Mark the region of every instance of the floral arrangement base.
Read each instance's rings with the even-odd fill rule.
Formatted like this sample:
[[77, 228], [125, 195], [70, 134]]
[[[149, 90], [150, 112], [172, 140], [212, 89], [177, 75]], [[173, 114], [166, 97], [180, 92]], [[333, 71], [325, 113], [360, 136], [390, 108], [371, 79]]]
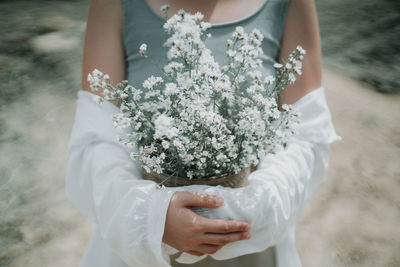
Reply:
[[150, 174], [143, 168], [143, 179], [151, 180], [157, 183], [168, 187], [172, 187], [194, 185], [208, 185], [213, 186], [222, 185], [220, 186], [235, 188], [244, 187], [248, 185], [248, 176], [255, 168], [253, 165], [240, 171], [239, 173], [230, 175], [226, 174], [218, 176], [214, 176], [205, 178], [191, 179], [174, 176], [163, 174], [159, 174], [150, 170]]

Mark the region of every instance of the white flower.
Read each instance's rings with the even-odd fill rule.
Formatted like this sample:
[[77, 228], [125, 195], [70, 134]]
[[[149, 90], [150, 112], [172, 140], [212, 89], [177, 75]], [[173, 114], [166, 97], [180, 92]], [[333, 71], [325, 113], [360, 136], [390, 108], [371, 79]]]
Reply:
[[185, 174], [187, 174], [187, 177], [191, 179], [192, 177], [193, 179], [193, 171], [189, 171]]
[[98, 102], [96, 103], [100, 104], [104, 102], [104, 99], [101, 97], [97, 95], [93, 96], [93, 101]]
[[153, 75], [151, 76], [144, 81], [142, 85], [143, 87], [149, 89], [153, 89], [154, 86], [159, 84], [163, 82], [163, 79], [160, 77], [154, 77]]
[[238, 26], [237, 28], [236, 26], [235, 32], [240, 35], [244, 35], [244, 28], [242, 26]]
[[283, 110], [289, 110], [289, 105], [287, 104], [283, 104], [282, 107]]
[[301, 71], [302, 67], [302, 62], [300, 61], [295, 61], [294, 64], [295, 64], [294, 66], [294, 70], [295, 70], [297, 74], [301, 75], [302, 73], [302, 69]]
[[167, 83], [165, 86], [164, 93], [168, 96], [175, 94], [178, 92], [177, 87], [175, 83]]
[[304, 50], [299, 44], [296, 48], [296, 50], [300, 52], [301, 55], [305, 55], [306, 54], [306, 50]]
[[[306, 51], [300, 47], [291, 53], [287, 62], [274, 64], [277, 76], [268, 76], [261, 72], [263, 50], [261, 44], [264, 37], [260, 31], [256, 29], [249, 33], [245, 32], [243, 27], [238, 27], [227, 42], [227, 62], [221, 67], [204, 43], [208, 35], [209, 23], [201, 22], [204, 16], [200, 13], [190, 14], [181, 10], [166, 21], [163, 27], [167, 35], [167, 39], [164, 45], [167, 51], [167, 64], [162, 68], [163, 74], [159, 77], [151, 76], [144, 80], [140, 89], [134, 88], [125, 81], [113, 87], [108, 75], [96, 70], [87, 77], [93, 90], [103, 89], [104, 100], [120, 100], [120, 113], [114, 116], [114, 125], [120, 128], [131, 127], [130, 132], [119, 139], [129, 148], [137, 148], [138, 152], [131, 154], [132, 159], [140, 160], [148, 171], [172, 173], [179, 169], [179, 175], [184, 175], [190, 179], [218, 175], [222, 173], [237, 173], [251, 164], [257, 164], [260, 158], [271, 153], [284, 144], [295, 130], [295, 124], [298, 117], [289, 105], [284, 105], [282, 113], [278, 108], [277, 101], [280, 92], [286, 85], [295, 81], [297, 74], [301, 74], [301, 60]], [[141, 44], [139, 51], [142, 56], [147, 57], [147, 44]], [[169, 10], [165, 4], [160, 10], [165, 13]], [[167, 157], [171, 154], [177, 156]]]
[[264, 37], [260, 30], [256, 29], [255, 28], [252, 32], [253, 36], [259, 40], [261, 41]]
[[162, 143], [161, 143], [164, 149], [168, 149], [170, 145], [170, 143], [168, 141], [164, 140], [163, 139]]
[[234, 56], [234, 60], [237, 62], [241, 63], [243, 60], [243, 55], [241, 54], [237, 54]]
[[229, 57], [234, 57], [236, 55], [237, 51], [230, 49], [226, 52]]
[[206, 30], [212, 27], [212, 24], [207, 22], [201, 22], [200, 25], [203, 30]]
[[292, 84], [293, 83], [296, 81], [296, 77], [293, 73], [289, 73], [289, 80]]
[[121, 118], [120, 124], [122, 128], [126, 128], [130, 126], [130, 119], [126, 117], [125, 116], [122, 120]]
[[97, 69], [94, 69], [92, 73], [93, 73], [94, 76], [101, 76], [104, 74], [102, 72]]
[[181, 149], [183, 148], [183, 146], [182, 142], [176, 139], [173, 141], [173, 145], [178, 148]]
[[239, 83], [241, 83], [245, 81], [245, 76], [241, 75], [238, 75], [236, 78], [236, 82]]
[[196, 12], [194, 15], [194, 19], [197, 21], [199, 21], [203, 19], [204, 15], [200, 12]]
[[265, 83], [270, 84], [274, 82], [275, 81], [275, 77], [271, 75], [270, 75], [266, 77], [264, 81]]
[[147, 44], [144, 43], [140, 46], [139, 51], [142, 56], [144, 56], [146, 55], [147, 48]]
[[150, 173], [151, 171], [149, 167], [145, 165], [141, 166], [144, 168], [147, 173]]
[[170, 139], [178, 135], [178, 130], [177, 128], [173, 126], [173, 120], [172, 118], [165, 115], [166, 114], [160, 114], [154, 122], [155, 128], [155, 132], [156, 136], [161, 137], [165, 136]]
[[160, 7], [160, 11], [164, 13], [167, 13], [170, 7], [170, 5], [166, 4], [165, 4]]
[[249, 78], [250, 76], [253, 80], [257, 80], [261, 79], [262, 73], [260, 71], [256, 70], [254, 71], [249, 73]]

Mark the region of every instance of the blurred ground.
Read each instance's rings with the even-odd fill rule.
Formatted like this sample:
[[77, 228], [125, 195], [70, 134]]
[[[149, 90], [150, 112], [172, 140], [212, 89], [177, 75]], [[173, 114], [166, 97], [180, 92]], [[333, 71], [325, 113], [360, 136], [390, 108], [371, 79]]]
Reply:
[[[82, 39], [88, 4], [86, 0], [64, 1], [60, 0], [26, 1], [0, 1], [0, 224], [0, 266], [77, 266], [90, 233], [91, 226], [66, 200], [64, 189], [66, 165], [69, 155], [67, 145], [75, 109], [76, 92], [79, 88]], [[305, 266], [325, 267], [336, 266], [367, 266], [400, 267], [400, 232], [397, 225], [400, 220], [400, 172], [398, 166], [400, 155], [400, 95], [380, 94], [375, 89], [387, 92], [393, 92], [399, 89], [398, 82], [389, 79], [398, 75], [398, 65], [395, 60], [400, 55], [392, 43], [393, 33], [380, 36], [367, 34], [368, 41], [357, 43], [370, 48], [356, 49], [353, 38], [347, 42], [345, 36], [355, 36], [358, 28], [366, 29], [359, 36], [364, 36], [369, 26], [360, 26], [350, 19], [349, 13], [354, 13], [353, 19], [364, 14], [353, 1], [339, 0], [335, 1], [317, 0], [325, 55], [324, 83], [338, 134], [343, 137], [343, 141], [332, 145], [332, 157], [329, 175], [306, 207], [297, 229], [297, 244]], [[391, 9], [386, 13], [379, 13], [383, 5], [397, 7], [397, 2], [387, 0], [377, 7], [377, 1], [368, 0], [362, 5], [375, 8], [382, 19], [395, 18], [388, 21], [392, 24], [396, 17]], [[391, 57], [369, 57], [368, 51], [379, 44], [382, 39], [382, 53], [392, 53]], [[348, 74], [352, 77], [372, 77], [380, 83], [364, 79], [362, 83], [349, 79]]]
[[326, 267], [343, 266], [400, 267], [400, 232], [397, 225], [400, 220], [400, 171], [399, 167], [400, 151], [400, 96], [390, 96], [377, 93], [354, 81], [344, 76], [342, 72], [325, 67], [323, 83], [327, 89], [327, 99], [333, 115], [333, 119], [337, 133], [344, 139], [332, 145], [331, 164], [327, 178], [314, 195], [305, 210], [297, 228], [297, 244], [305, 266]]
[[371, 85], [371, 88], [386, 93], [400, 93], [400, 80], [398, 79], [400, 71], [400, 45], [400, 1], [396, 0], [365, 0], [361, 1], [347, 0], [315, 0], [317, 8], [320, 26], [324, 59], [328, 63], [346, 71], [346, 75], [363, 81]]

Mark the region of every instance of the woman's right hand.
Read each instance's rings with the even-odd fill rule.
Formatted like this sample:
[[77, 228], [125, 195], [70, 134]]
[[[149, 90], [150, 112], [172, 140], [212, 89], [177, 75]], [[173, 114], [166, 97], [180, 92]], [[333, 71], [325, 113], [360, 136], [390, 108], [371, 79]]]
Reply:
[[163, 242], [175, 248], [180, 251], [199, 256], [206, 254], [213, 254], [223, 246], [231, 242], [242, 240], [250, 239], [250, 225], [245, 222], [231, 220], [211, 219], [198, 215], [190, 207], [199, 207], [212, 209], [220, 207], [223, 203], [223, 198], [215, 196], [204, 194], [188, 192], [175, 192], [171, 199], [167, 213], [163, 238]]

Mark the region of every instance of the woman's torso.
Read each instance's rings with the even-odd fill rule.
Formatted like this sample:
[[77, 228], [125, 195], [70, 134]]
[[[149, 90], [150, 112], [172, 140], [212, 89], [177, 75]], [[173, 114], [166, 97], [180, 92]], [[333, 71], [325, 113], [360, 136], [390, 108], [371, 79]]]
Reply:
[[[152, 2], [146, 2], [146, 0], [122, 0], [124, 20], [123, 27], [123, 42], [125, 50], [125, 77], [131, 85], [140, 88], [143, 81], [151, 75], [161, 75], [160, 69], [149, 60], [139, 55], [139, 48], [142, 43], [148, 44], [147, 52], [151, 58], [162, 66], [166, 63], [165, 52], [163, 45], [164, 36], [162, 26], [165, 20], [161, 16], [154, 8], [159, 5], [158, 0], [149, 0]], [[212, 52], [215, 59], [222, 66], [225, 62], [226, 41], [231, 35], [237, 26], [242, 26], [247, 33], [256, 28], [263, 32], [264, 38], [262, 45], [264, 56], [262, 57], [263, 65], [261, 71], [266, 75], [274, 73], [273, 64], [277, 61], [280, 45], [280, 41], [283, 31], [285, 14], [289, 0], [254, 0], [260, 2], [256, 8], [249, 8], [250, 12], [246, 15], [240, 16], [236, 12], [236, 17], [223, 23], [214, 23], [210, 29], [212, 37], [206, 40], [206, 45]], [[248, 265], [254, 267], [276, 267], [274, 247], [260, 253], [242, 256], [234, 259], [223, 261], [216, 261], [209, 257], [190, 266], [199, 267], [203, 266], [211, 267], [216, 266], [220, 267], [227, 266], [231, 267]], [[215, 17], [205, 16], [205, 21], [219, 21]], [[177, 267], [185, 266], [174, 262], [172, 266]]]

